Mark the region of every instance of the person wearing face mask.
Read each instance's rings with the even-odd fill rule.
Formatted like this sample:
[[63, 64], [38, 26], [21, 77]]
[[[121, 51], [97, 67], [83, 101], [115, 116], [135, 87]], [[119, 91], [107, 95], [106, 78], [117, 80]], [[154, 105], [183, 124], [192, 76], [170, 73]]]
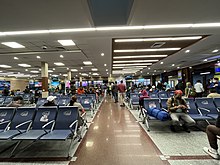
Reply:
[[[185, 131], [189, 133], [190, 133], [190, 131], [188, 127], [191, 126], [195, 125], [195, 121], [187, 114], [187, 106], [186, 101], [182, 98], [183, 92], [180, 90], [176, 90], [174, 94], [174, 97], [169, 98], [167, 102], [168, 111], [172, 120], [172, 123], [170, 127], [171, 131], [176, 132], [176, 127], [178, 126], [182, 126]], [[184, 123], [183, 125], [180, 121], [181, 119]]]
[[215, 88], [216, 91], [219, 95], [220, 93], [220, 83], [218, 78], [213, 78], [213, 80], [211, 84], [210, 83], [210, 88]]

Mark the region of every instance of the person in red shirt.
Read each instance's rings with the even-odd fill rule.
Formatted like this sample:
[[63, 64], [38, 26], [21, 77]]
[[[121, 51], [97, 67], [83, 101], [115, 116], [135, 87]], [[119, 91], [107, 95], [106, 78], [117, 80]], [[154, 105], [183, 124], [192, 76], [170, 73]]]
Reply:
[[124, 107], [125, 106], [124, 102], [126, 87], [124, 83], [123, 85], [123, 81], [122, 79], [120, 84], [118, 84], [119, 97], [120, 101], [121, 104], [119, 105]]
[[77, 94], [81, 95], [79, 94], [84, 94], [85, 92], [82, 86], [80, 86], [77, 91]]

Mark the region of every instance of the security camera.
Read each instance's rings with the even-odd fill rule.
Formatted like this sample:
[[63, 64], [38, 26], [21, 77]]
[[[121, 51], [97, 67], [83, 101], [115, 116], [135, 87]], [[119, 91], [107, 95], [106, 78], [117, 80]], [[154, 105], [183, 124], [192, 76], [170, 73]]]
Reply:
[[48, 46], [44, 45], [43, 44], [42, 49], [46, 50], [44, 49], [47, 49], [47, 47]]

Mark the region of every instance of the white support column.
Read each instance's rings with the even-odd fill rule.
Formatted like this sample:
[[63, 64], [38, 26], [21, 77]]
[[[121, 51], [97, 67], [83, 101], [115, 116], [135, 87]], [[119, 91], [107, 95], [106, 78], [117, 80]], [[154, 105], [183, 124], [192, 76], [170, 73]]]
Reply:
[[41, 70], [42, 84], [42, 98], [44, 98], [48, 97], [49, 93], [48, 92], [48, 63], [45, 62], [41, 62]]

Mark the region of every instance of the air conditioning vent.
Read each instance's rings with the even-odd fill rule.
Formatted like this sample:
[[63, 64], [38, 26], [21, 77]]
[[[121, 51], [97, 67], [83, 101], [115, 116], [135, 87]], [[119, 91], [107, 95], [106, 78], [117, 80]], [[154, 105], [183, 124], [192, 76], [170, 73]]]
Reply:
[[159, 48], [163, 46], [166, 42], [156, 42], [150, 47], [153, 48]]

